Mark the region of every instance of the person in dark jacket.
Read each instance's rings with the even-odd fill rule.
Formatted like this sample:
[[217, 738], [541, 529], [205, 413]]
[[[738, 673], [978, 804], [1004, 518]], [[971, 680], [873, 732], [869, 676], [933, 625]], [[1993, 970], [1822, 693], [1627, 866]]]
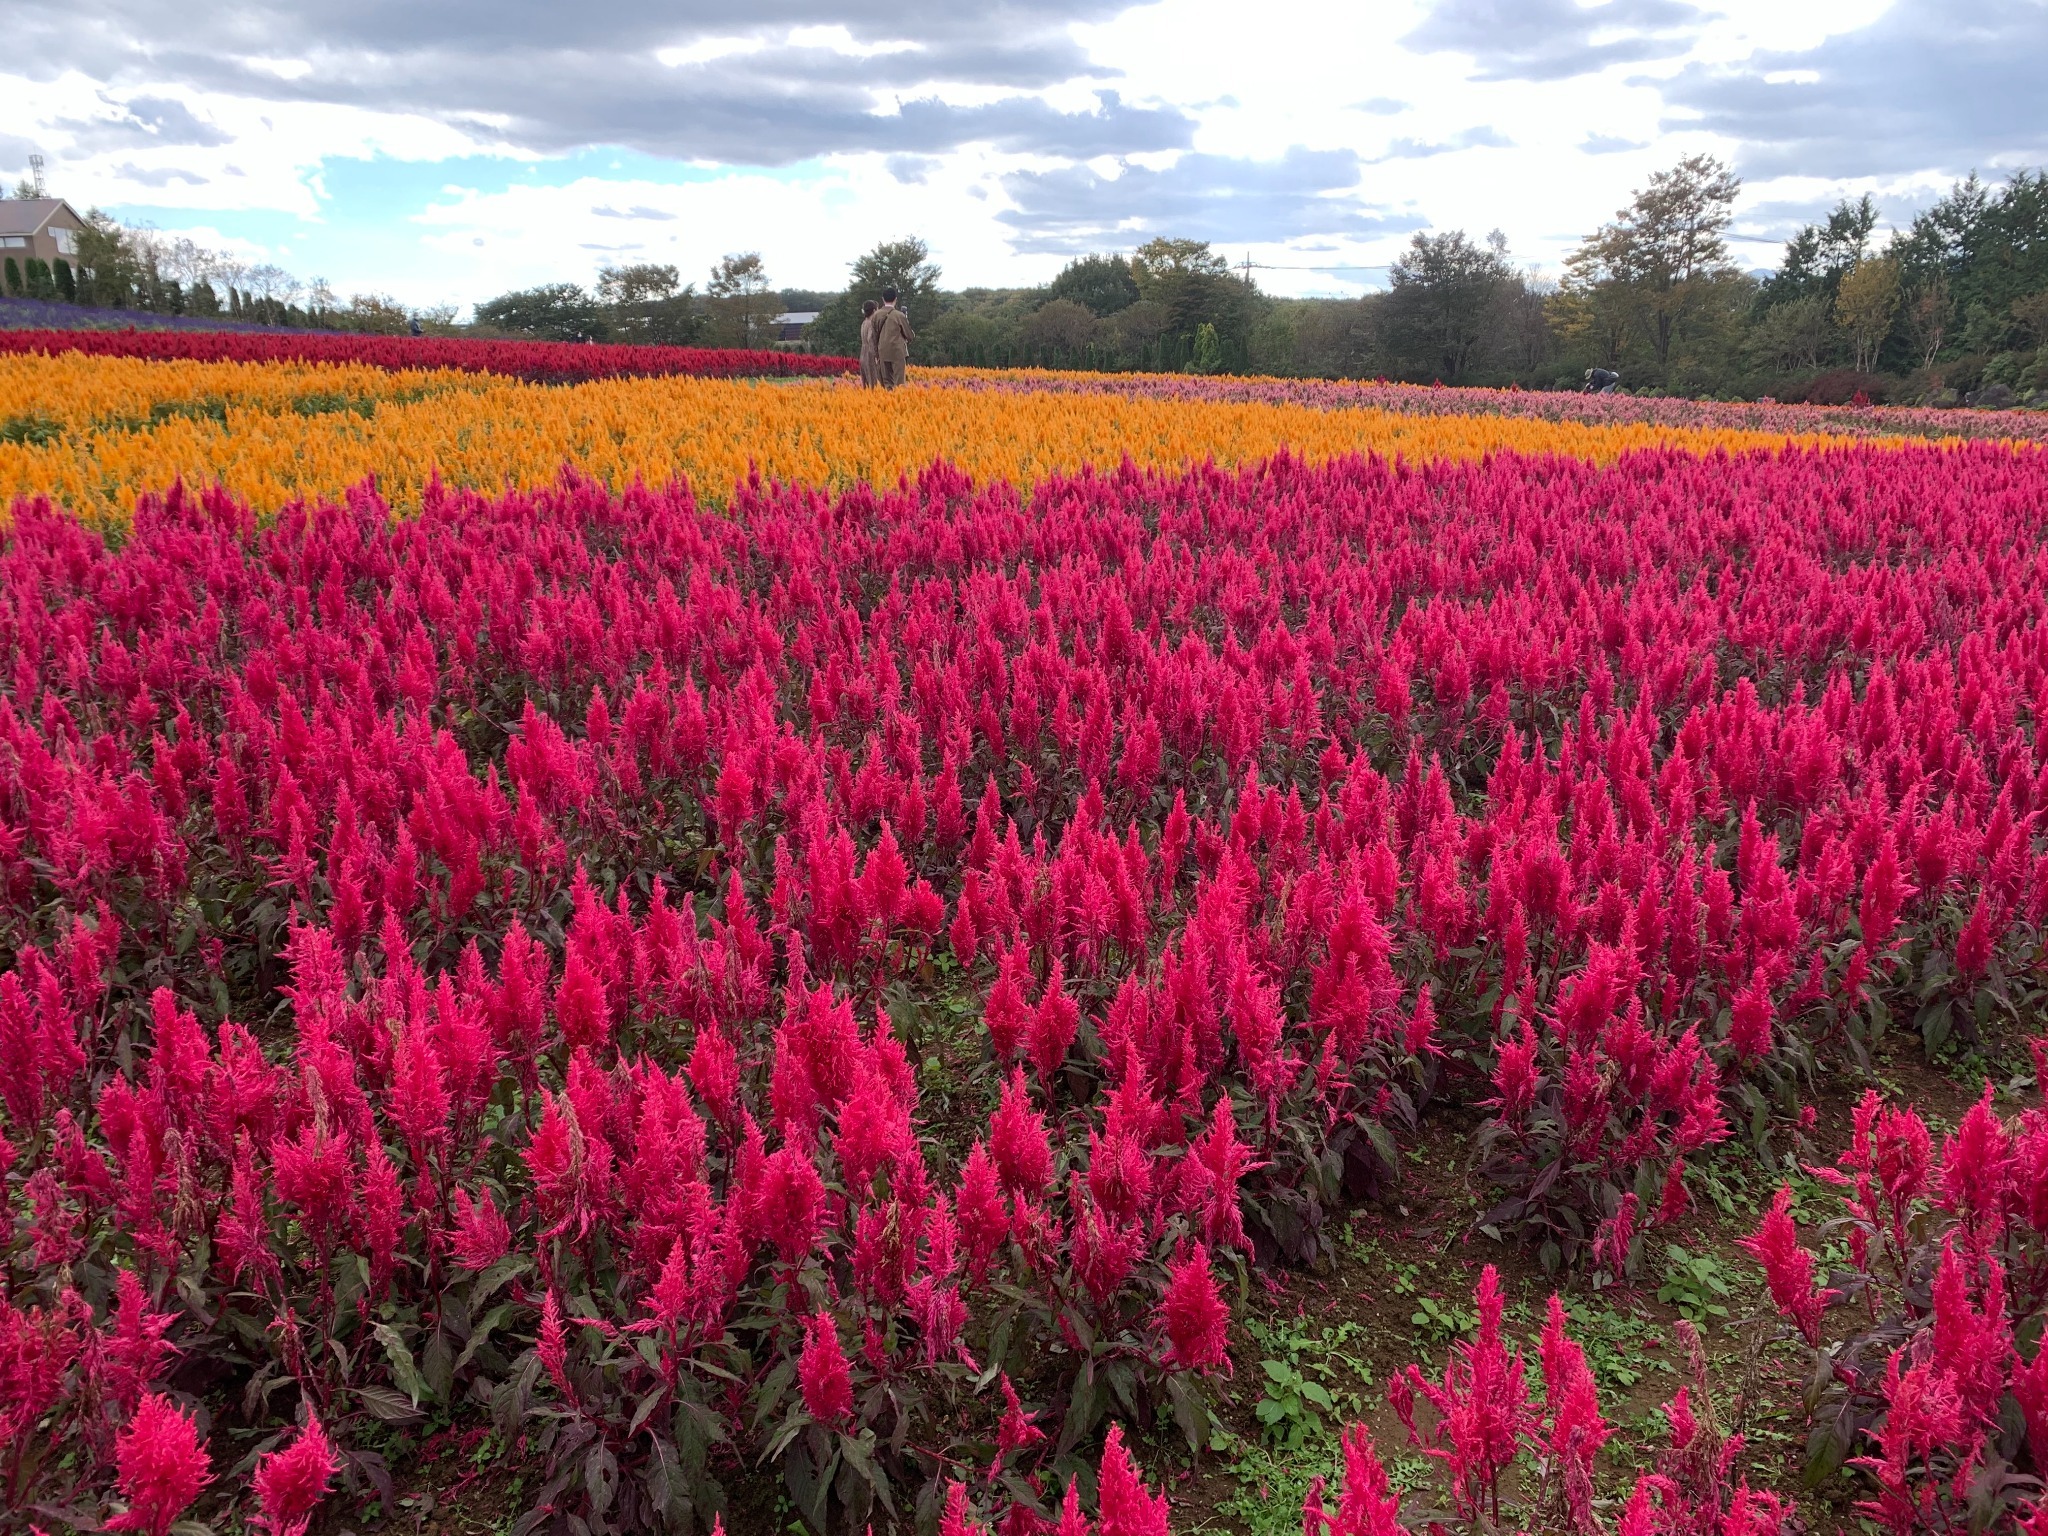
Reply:
[[906, 313], [898, 307], [899, 291], [892, 286], [883, 290], [883, 305], [874, 318], [876, 344], [880, 381], [884, 388], [894, 388], [902, 383], [907, 363], [909, 344], [915, 337]]
[[879, 367], [876, 349], [874, 317], [880, 307], [874, 299], [863, 301], [861, 312], [862, 317], [859, 335], [859, 366], [861, 382], [864, 388], [878, 387], [879, 381]]

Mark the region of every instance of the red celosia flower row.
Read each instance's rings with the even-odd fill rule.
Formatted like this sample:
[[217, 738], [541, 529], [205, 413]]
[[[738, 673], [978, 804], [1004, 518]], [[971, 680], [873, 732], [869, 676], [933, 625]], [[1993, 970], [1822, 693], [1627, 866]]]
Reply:
[[[813, 1523], [900, 1517], [953, 1482], [999, 1481], [1016, 1536], [1050, 1523], [1108, 1416], [1204, 1430], [1204, 1380], [1229, 1368], [1224, 1280], [1245, 1262], [1314, 1257], [1332, 1210], [1398, 1175], [1390, 1132], [1445, 1096], [1491, 1103], [1492, 1226], [1617, 1275], [1686, 1200], [1684, 1158], [1796, 1111], [1806, 1062], [1911, 1005], [1924, 1031], [1965, 1030], [2036, 952], [2048, 891], [2035, 825], [2048, 785], [2041, 458], [1967, 449], [1393, 465], [1374, 461], [1054, 479], [1025, 499], [938, 467], [892, 493], [742, 485], [726, 509], [578, 480], [499, 499], [437, 490], [402, 524], [370, 493], [261, 522], [220, 493], [146, 501], [117, 550], [41, 505], [18, 504], [0, 568], [0, 939], [0, 1157], [12, 1219], [0, 1330], [0, 1468], [13, 1503], [106, 1501], [139, 1528], [260, 1451], [252, 1490], [283, 1529], [328, 1485], [379, 1487], [364, 1421], [471, 1415], [554, 1468], [540, 1503], [625, 1525], [709, 1523], [724, 1467], [767, 1458]], [[1422, 1394], [1444, 1411], [1460, 1502], [1486, 1508], [1523, 1432], [1477, 1355]], [[1573, 1457], [1599, 1436], [1581, 1404], [1547, 1432]]]
[[[1916, 1108], [1887, 1106], [1871, 1091], [1856, 1109], [1852, 1144], [1834, 1167], [1814, 1170], [1842, 1191], [1852, 1267], [1822, 1282], [1792, 1213], [1792, 1190], [1784, 1188], [1746, 1246], [1763, 1269], [1772, 1300], [1814, 1357], [1812, 1461], [1821, 1471], [1847, 1460], [1866, 1472], [1875, 1488], [1859, 1508], [1898, 1536], [1921, 1531], [2003, 1526], [2035, 1501], [2048, 1464], [2048, 1352], [2039, 1342], [2048, 1293], [2048, 1109], [2033, 1106], [2008, 1123], [1994, 1113], [1991, 1085], [1938, 1149]], [[1826, 1313], [1839, 1303], [1862, 1315], [1832, 1339]], [[2036, 1043], [2037, 1081], [2048, 1081], [2044, 1043]], [[2048, 1513], [2036, 1511], [2026, 1529], [2048, 1527]]]
[[0, 353], [79, 351], [90, 355], [217, 362], [288, 362], [355, 364], [394, 369], [451, 369], [507, 375], [544, 383], [569, 383], [601, 378], [676, 375], [718, 378], [846, 374], [855, 368], [854, 360], [766, 350], [488, 340], [454, 337], [407, 337], [330, 333], [205, 332], [173, 330], [0, 330]]

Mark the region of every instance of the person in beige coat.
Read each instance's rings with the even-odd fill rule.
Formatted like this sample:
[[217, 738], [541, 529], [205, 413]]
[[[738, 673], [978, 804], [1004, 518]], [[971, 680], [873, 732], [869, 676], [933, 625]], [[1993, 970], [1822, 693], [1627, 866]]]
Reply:
[[883, 293], [883, 305], [874, 318], [876, 345], [881, 385], [887, 389], [902, 384], [907, 363], [909, 344], [915, 337], [907, 316], [898, 306], [898, 289], [888, 286]]
[[879, 383], [879, 365], [876, 351], [874, 319], [879, 307], [875, 299], [862, 302], [862, 317], [859, 334], [859, 368], [862, 387], [867, 388], [877, 387]]

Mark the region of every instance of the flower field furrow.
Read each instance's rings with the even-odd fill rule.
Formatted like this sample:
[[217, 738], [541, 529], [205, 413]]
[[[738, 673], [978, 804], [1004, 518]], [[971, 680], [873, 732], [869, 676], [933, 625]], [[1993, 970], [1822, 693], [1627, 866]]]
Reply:
[[361, 363], [267, 363], [161, 362], [71, 354], [0, 354], [0, 423], [21, 423], [15, 435], [26, 440], [32, 425], [40, 435], [135, 432], [153, 427], [172, 417], [202, 416], [224, 421], [228, 409], [271, 414], [317, 415], [340, 410], [362, 411], [381, 402], [414, 399], [453, 389], [489, 387], [491, 381], [461, 370], [392, 370]]
[[[1275, 406], [674, 381], [462, 390], [327, 421], [248, 406], [90, 441], [116, 495], [187, 474], [263, 491], [143, 490], [118, 541], [81, 526], [73, 494], [16, 500], [0, 564], [0, 1163], [9, 1214], [0, 1305], [0, 1469], [9, 1504], [157, 1531], [210, 1502], [301, 1520], [329, 1485], [373, 1499], [409, 1426], [455, 1426], [545, 1469], [535, 1509], [598, 1529], [706, 1528], [745, 1468], [771, 1466], [810, 1527], [1164, 1536], [1166, 1505], [1137, 1478], [1119, 1426], [1203, 1445], [1248, 1271], [1328, 1260], [1341, 1211], [1402, 1187], [1401, 1141], [1444, 1106], [1475, 1112], [1484, 1229], [1566, 1275], [1625, 1283], [1737, 1133], [1765, 1150], [1809, 1129], [1816, 1074], [1907, 1026], [1931, 1048], [2040, 1011], [2048, 895], [2048, 456], [1987, 444], [1694, 453], [1674, 429], [1386, 415], [1405, 462], [1352, 453], [1382, 416]], [[1607, 1427], [1561, 1310], [1544, 1333], [1539, 1410], [1489, 1273], [1443, 1373], [1401, 1372], [1390, 1395], [1468, 1523], [1495, 1520], [1519, 1459], [1553, 1529], [1600, 1529], [1591, 1480]], [[1734, 1479], [1699, 1363], [1628, 1528], [1778, 1532], [1787, 1511]], [[2006, 1132], [1979, 1125], [1946, 1192], [1990, 1242], [2009, 1239]], [[1397, 1532], [1400, 1508], [1361, 1430], [1335, 1516], [1311, 1495], [1308, 1529]], [[652, 468], [688, 462], [721, 488], [744, 450], [763, 467], [714, 509]], [[1814, 1303], [1782, 1229], [1757, 1241], [1794, 1316]], [[402, 519], [369, 487], [277, 510], [366, 466], [418, 504]], [[1935, 1315], [1997, 1342], [1971, 1278]], [[2048, 1467], [2015, 1427], [2002, 1507]], [[62, 468], [61, 442], [8, 461], [13, 482]], [[1082, 468], [1119, 440], [1165, 468]], [[324, 457], [299, 481], [263, 453]]]
[[486, 340], [458, 337], [411, 337], [313, 332], [266, 332], [162, 330], [115, 331], [0, 329], [0, 353], [65, 354], [156, 360], [351, 364], [405, 371], [448, 369], [492, 373], [540, 382], [565, 383], [599, 378], [679, 375], [713, 377], [845, 375], [857, 371], [857, 361], [768, 350]]
[[1028, 486], [1047, 476], [1122, 463], [1170, 469], [1211, 460], [1226, 465], [1255, 462], [1283, 449], [1315, 461], [1367, 451], [1419, 461], [1506, 452], [1563, 454], [1604, 463], [1633, 450], [1670, 445], [1697, 453], [1783, 446], [1784, 435], [1626, 422], [1595, 424], [1362, 410], [1338, 411], [1252, 401], [1185, 401], [1104, 394], [986, 393], [939, 388], [863, 391], [838, 381], [771, 383], [683, 378], [603, 380], [560, 388], [449, 373], [385, 375], [382, 388], [361, 369], [333, 375], [239, 364], [104, 362], [34, 356], [0, 361], [10, 412], [30, 402], [53, 426], [17, 429], [0, 446], [0, 495], [46, 494], [95, 523], [120, 523], [145, 492], [218, 481], [266, 512], [299, 498], [337, 497], [369, 476], [396, 506], [415, 509], [430, 479], [493, 490], [549, 484], [565, 464], [614, 486], [686, 478], [700, 495], [719, 498], [750, 474], [828, 488], [891, 483], [943, 458], [976, 477]]
[[1044, 370], [959, 369], [926, 370], [928, 381], [952, 387], [1000, 392], [1109, 393], [1150, 399], [1251, 401], [1326, 409], [1369, 409], [1403, 414], [1501, 416], [1592, 425], [1634, 423], [1710, 431], [1885, 439], [1936, 438], [2048, 441], [2048, 412], [1878, 406], [1838, 406], [1581, 394], [1569, 392], [1411, 385], [1381, 381], [1255, 378], [1189, 375], [1107, 374]]

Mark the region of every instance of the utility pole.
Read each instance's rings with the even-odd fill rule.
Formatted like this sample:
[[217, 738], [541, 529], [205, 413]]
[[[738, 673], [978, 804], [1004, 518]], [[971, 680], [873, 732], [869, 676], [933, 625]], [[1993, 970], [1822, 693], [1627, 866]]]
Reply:
[[45, 158], [40, 152], [30, 154], [29, 161], [35, 198], [41, 199], [46, 197], [44, 174]]

